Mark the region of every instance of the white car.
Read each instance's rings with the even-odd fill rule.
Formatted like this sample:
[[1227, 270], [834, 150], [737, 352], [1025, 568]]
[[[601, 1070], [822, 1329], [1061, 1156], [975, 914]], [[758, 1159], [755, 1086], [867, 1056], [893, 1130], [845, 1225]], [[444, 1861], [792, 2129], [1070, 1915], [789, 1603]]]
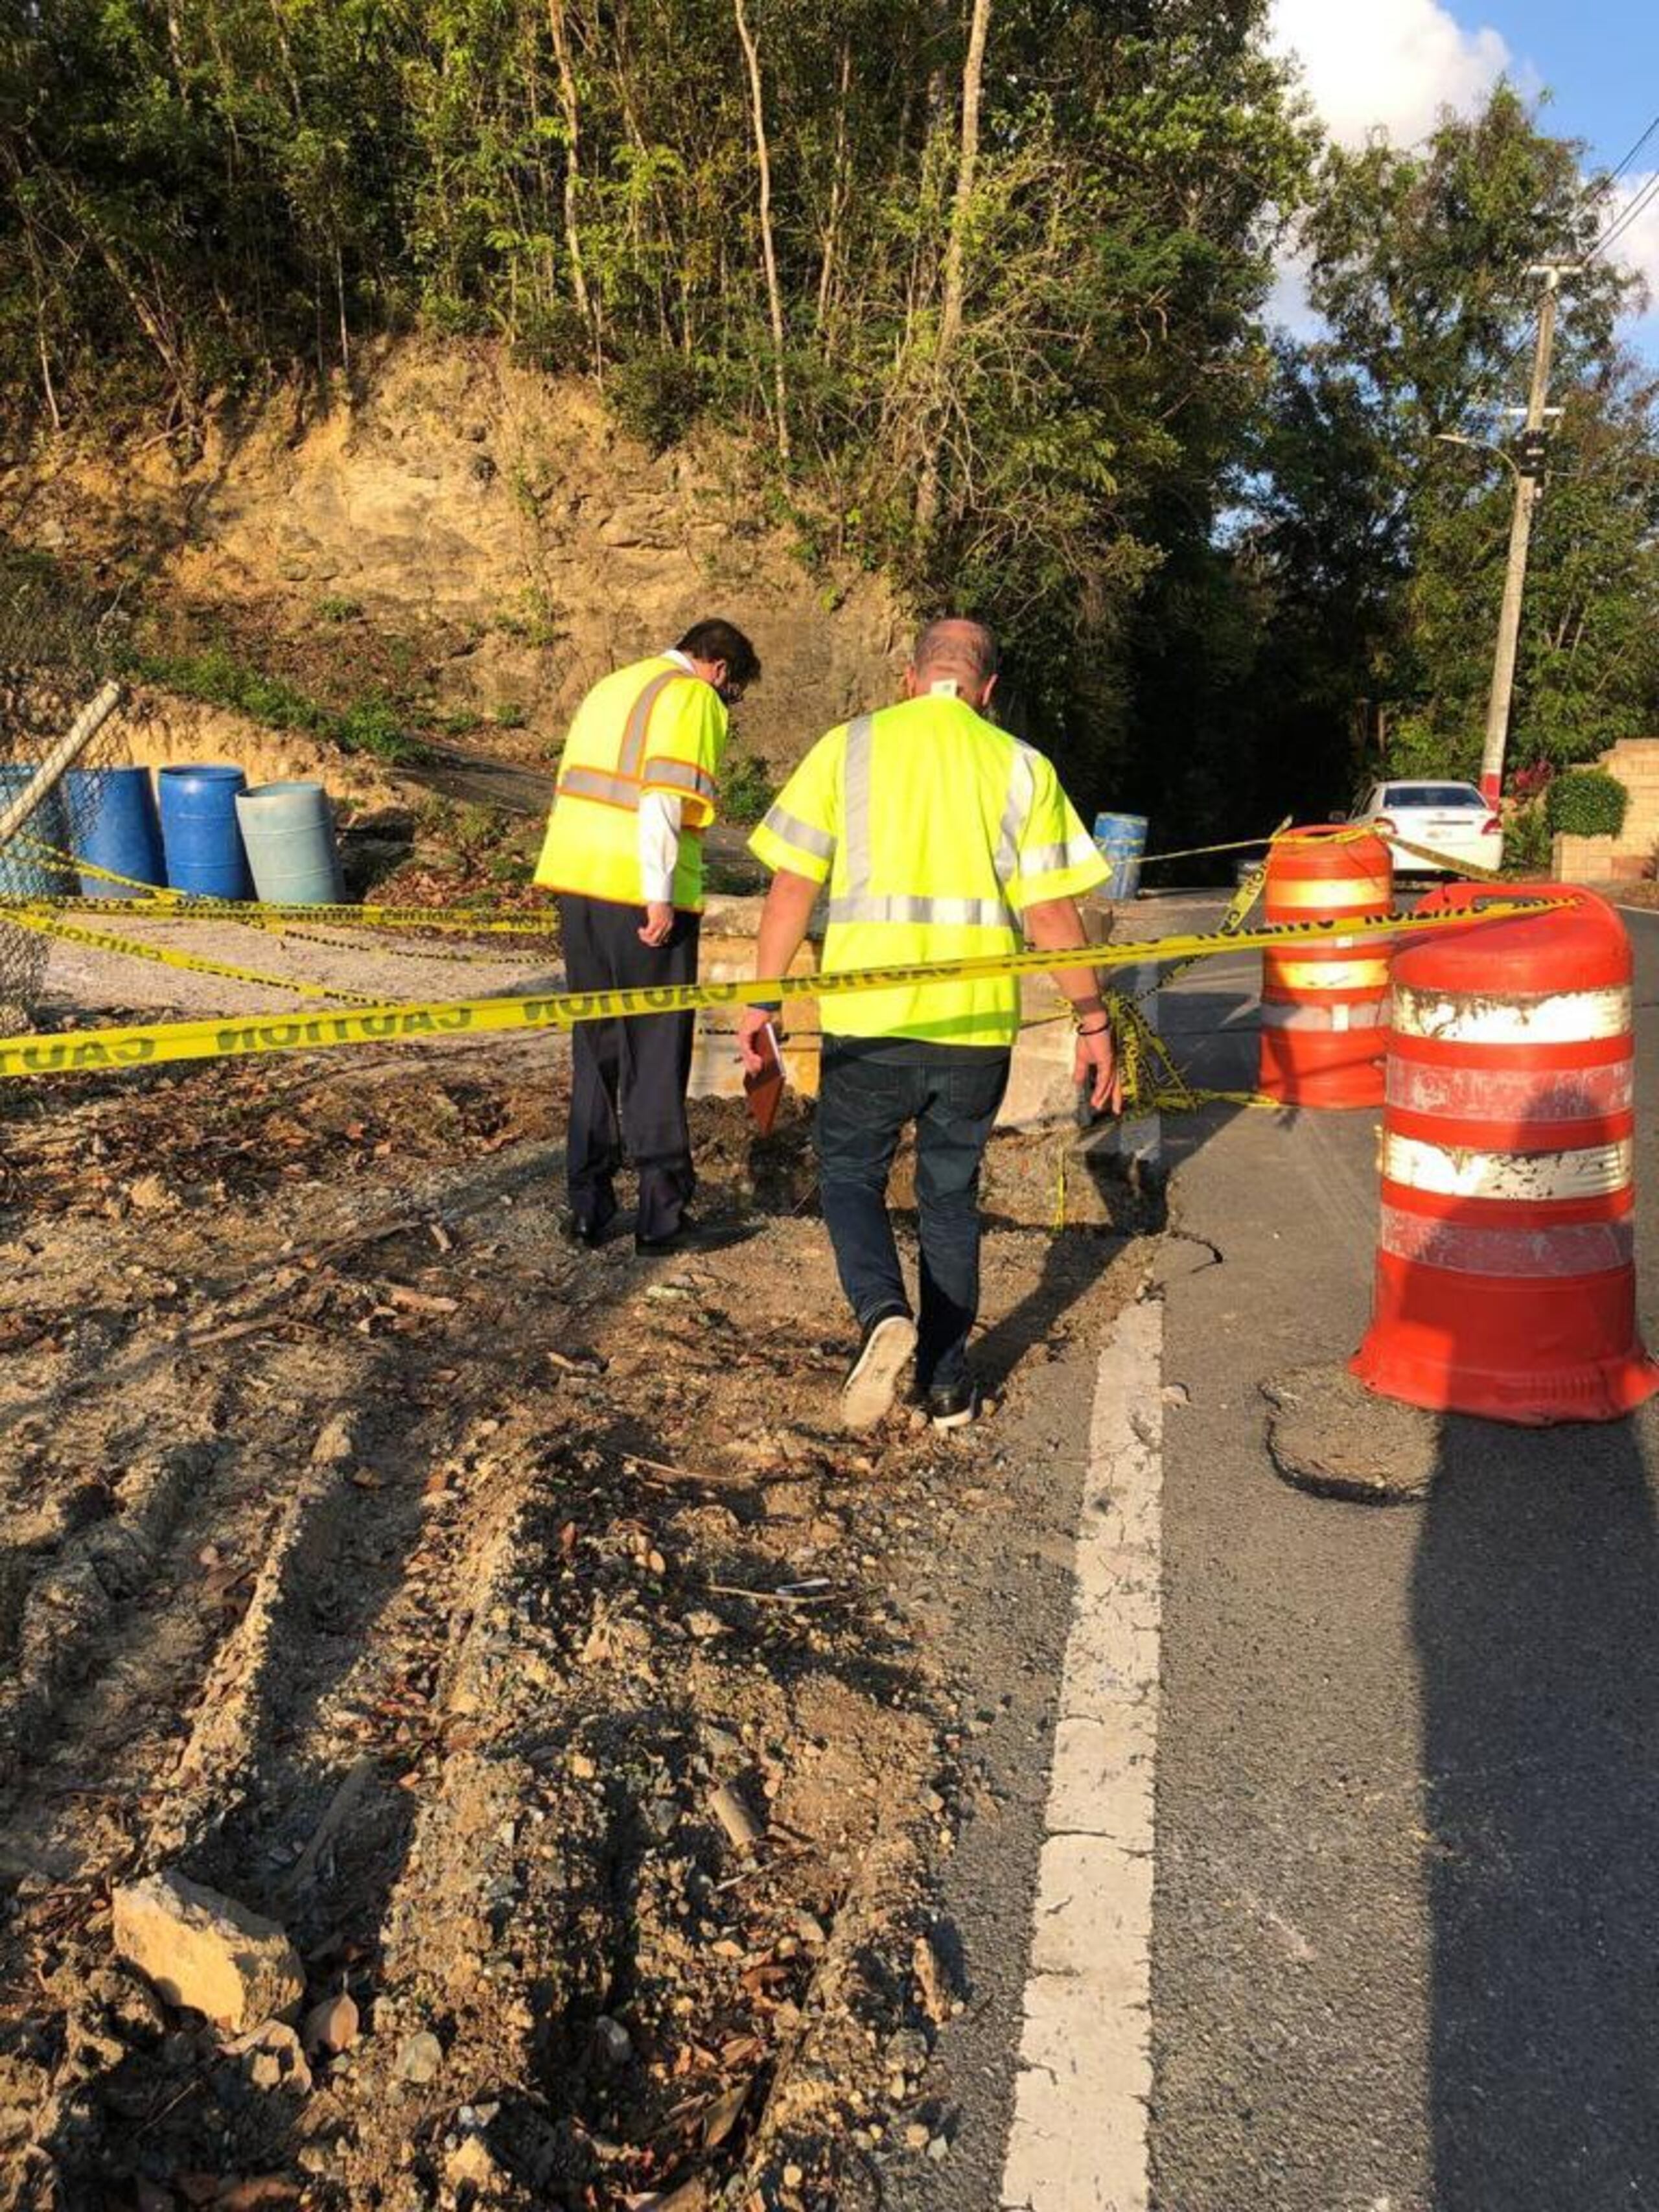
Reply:
[[[1502, 866], [1504, 847], [1501, 819], [1473, 784], [1430, 780], [1395, 780], [1375, 784], [1352, 818], [1375, 822], [1385, 839], [1398, 838], [1401, 844], [1390, 844], [1391, 859], [1399, 875], [1452, 873], [1446, 863], [1468, 863], [1494, 871]], [[1410, 844], [1445, 857], [1438, 864], [1401, 848]]]

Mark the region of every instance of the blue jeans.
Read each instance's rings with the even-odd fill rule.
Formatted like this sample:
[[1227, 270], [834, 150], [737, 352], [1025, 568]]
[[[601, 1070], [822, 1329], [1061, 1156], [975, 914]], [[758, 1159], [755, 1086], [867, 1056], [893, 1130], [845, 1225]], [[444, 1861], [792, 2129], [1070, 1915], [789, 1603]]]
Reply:
[[981, 1226], [978, 1200], [982, 1156], [1009, 1080], [1009, 1054], [933, 1046], [903, 1060], [891, 1044], [873, 1054], [850, 1041], [825, 1038], [816, 1124], [822, 1206], [844, 1291], [862, 1329], [883, 1312], [911, 1310], [885, 1200], [891, 1166], [902, 1129], [915, 1122], [918, 1150], [916, 1180], [921, 1249], [916, 1380], [921, 1389], [957, 1382], [966, 1371], [966, 1346], [978, 1309]]

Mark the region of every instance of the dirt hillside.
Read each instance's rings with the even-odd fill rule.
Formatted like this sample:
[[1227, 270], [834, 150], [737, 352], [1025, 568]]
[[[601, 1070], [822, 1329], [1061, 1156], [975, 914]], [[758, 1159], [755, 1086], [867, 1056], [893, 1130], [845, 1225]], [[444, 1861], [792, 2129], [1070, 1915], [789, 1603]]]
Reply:
[[587, 387], [552, 381], [491, 347], [437, 349], [410, 343], [381, 349], [352, 394], [320, 412], [308, 397], [286, 390], [244, 411], [221, 414], [198, 461], [182, 467], [166, 441], [136, 442], [115, 455], [62, 441], [0, 471], [0, 532], [30, 548], [70, 558], [173, 619], [189, 642], [224, 634], [258, 664], [342, 700], [363, 683], [414, 684], [440, 713], [480, 720], [495, 750], [528, 758], [545, 755], [584, 688], [617, 660], [660, 644], [700, 613], [725, 612], [751, 631], [767, 677], [743, 712], [744, 742], [775, 763], [857, 704], [887, 695], [906, 623], [890, 592], [874, 579], [810, 574], [788, 527], [768, 521], [768, 493], [738, 447], [714, 430], [656, 459], [619, 430]]

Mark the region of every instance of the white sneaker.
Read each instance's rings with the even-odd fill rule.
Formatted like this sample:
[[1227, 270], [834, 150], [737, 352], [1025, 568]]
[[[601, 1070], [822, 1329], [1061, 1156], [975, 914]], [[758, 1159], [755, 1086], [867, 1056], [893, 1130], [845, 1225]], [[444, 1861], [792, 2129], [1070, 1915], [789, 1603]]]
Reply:
[[842, 1419], [846, 1429], [856, 1431], [872, 1428], [886, 1414], [894, 1402], [900, 1378], [916, 1346], [917, 1330], [908, 1314], [894, 1312], [878, 1317], [868, 1329], [857, 1358], [848, 1373], [842, 1394]]

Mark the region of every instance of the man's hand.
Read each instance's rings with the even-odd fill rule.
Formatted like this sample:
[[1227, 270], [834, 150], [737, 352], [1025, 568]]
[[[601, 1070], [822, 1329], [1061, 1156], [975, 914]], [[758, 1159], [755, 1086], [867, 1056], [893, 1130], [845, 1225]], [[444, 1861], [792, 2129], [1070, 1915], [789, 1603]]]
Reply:
[[1122, 1080], [1114, 1035], [1109, 1025], [1087, 1034], [1079, 1033], [1074, 1080], [1079, 1085], [1089, 1085], [1089, 1103], [1097, 1113], [1109, 1109], [1114, 1115], [1121, 1114], [1123, 1100]]
[[675, 909], [672, 903], [653, 902], [647, 904], [645, 910], [647, 920], [637, 933], [641, 942], [649, 947], [659, 948], [667, 943], [672, 933], [675, 918]]
[[780, 1017], [763, 1008], [747, 1007], [742, 1012], [738, 1030], [738, 1053], [745, 1073], [755, 1075], [761, 1073], [769, 1065], [769, 1048], [763, 1049], [766, 1030], [771, 1026], [781, 1044], [783, 1034]]

